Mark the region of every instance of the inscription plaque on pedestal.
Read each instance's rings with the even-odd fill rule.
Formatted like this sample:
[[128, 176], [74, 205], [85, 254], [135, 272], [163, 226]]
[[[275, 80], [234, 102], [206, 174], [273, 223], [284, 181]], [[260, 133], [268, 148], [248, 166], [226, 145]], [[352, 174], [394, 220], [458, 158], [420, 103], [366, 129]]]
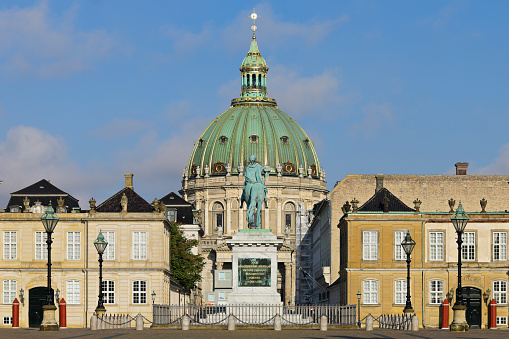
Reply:
[[238, 286], [243, 287], [271, 287], [271, 258], [238, 258]]

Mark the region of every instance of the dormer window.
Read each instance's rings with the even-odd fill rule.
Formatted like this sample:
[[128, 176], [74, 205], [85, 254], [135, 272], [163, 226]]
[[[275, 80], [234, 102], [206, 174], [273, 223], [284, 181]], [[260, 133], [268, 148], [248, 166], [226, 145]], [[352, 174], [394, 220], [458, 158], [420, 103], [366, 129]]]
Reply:
[[288, 144], [289, 139], [288, 136], [282, 136], [280, 139], [283, 145], [284, 144]]
[[309, 146], [310, 140], [309, 139], [305, 139], [304, 142], [304, 143], [308, 148]]
[[224, 136], [219, 137], [220, 144], [226, 144], [228, 140], [228, 139], [227, 137], [223, 135]]
[[249, 138], [251, 143], [258, 143], [258, 136], [256, 135], [251, 135]]
[[18, 206], [10, 206], [10, 212], [15, 213], [19, 213], [20, 211], [20, 207]]
[[202, 147], [203, 146], [204, 140], [203, 139], [199, 139], [198, 144], [199, 147]]

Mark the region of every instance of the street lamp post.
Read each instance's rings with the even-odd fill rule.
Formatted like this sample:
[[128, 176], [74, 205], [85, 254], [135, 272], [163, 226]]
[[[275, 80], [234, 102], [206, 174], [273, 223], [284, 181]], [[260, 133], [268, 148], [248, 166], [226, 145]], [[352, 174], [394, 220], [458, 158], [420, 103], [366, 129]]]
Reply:
[[461, 255], [462, 239], [462, 235], [469, 220], [468, 216], [465, 212], [460, 201], [460, 203], [455, 214], [450, 218], [457, 234], [458, 254], [458, 285], [456, 291], [456, 300], [453, 309], [454, 314], [453, 317], [453, 321], [450, 327], [450, 331], [459, 332], [469, 331], [469, 326], [466, 320], [466, 306], [463, 299], [461, 280], [461, 274], [462, 260]]
[[95, 310], [97, 315], [103, 315], [106, 311], [103, 301], [102, 280], [102, 266], [103, 260], [102, 256], [108, 244], [103, 235], [101, 231], [97, 238], [94, 242], [96, 248], [99, 255], [99, 289], [98, 304]]
[[361, 295], [360, 291], [359, 289], [356, 295], [357, 295], [357, 302], [358, 306], [357, 304], [358, 312], [358, 320], [357, 324], [360, 329], [361, 327], [360, 311], [360, 307]]
[[43, 308], [43, 319], [40, 326], [40, 331], [58, 331], [59, 327], [56, 321], [55, 317], [55, 313], [56, 307], [54, 304], [53, 296], [53, 292], [51, 286], [51, 248], [52, 240], [51, 236], [59, 220], [58, 214], [55, 214], [50, 201], [50, 204], [47, 208], [45, 213], [41, 216], [41, 220], [47, 234], [47, 241], [46, 239], [48, 254], [48, 259], [47, 288], [47, 292], [45, 304], [42, 308]]
[[405, 314], [410, 313], [414, 313], [411, 302], [410, 289], [410, 265], [411, 261], [410, 257], [416, 243], [415, 242], [411, 237], [409, 230], [401, 244], [402, 247], [406, 254], [407, 258], [406, 260], [407, 264], [407, 288], [406, 305], [403, 311]]

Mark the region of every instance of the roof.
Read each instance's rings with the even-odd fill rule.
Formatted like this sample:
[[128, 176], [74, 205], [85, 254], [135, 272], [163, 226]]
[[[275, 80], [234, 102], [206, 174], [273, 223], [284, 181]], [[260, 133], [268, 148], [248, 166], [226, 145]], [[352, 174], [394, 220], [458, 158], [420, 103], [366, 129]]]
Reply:
[[166, 205], [169, 206], [183, 206], [190, 207], [192, 204], [188, 202], [175, 193], [171, 192], [159, 200], [162, 202]]
[[386, 188], [383, 187], [377, 192], [365, 203], [358, 209], [358, 212], [410, 212], [415, 210], [409, 207], [405, 204], [399, 199], [395, 196]]
[[40, 202], [42, 206], [47, 206], [51, 205], [57, 212], [58, 204], [58, 199], [64, 199], [64, 206], [66, 206], [69, 213], [72, 209], [79, 208], [79, 200], [55, 186], [45, 179], [43, 179], [35, 183], [22, 189], [12, 193], [7, 206], [7, 210], [10, 210], [10, 206], [19, 206], [23, 209], [24, 205], [23, 200], [28, 197], [29, 201], [29, 207], [34, 206], [36, 202]]
[[98, 212], [121, 212], [121, 200], [124, 193], [127, 198], [127, 212], [153, 212], [153, 207], [145, 200], [140, 196], [132, 189], [128, 187], [126, 187], [99, 205], [96, 210]]

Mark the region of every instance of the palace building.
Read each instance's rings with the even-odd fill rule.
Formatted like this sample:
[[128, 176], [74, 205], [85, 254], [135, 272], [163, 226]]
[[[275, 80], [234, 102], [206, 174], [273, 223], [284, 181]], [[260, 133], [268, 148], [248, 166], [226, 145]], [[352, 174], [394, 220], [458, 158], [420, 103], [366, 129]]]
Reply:
[[206, 302], [214, 303], [226, 301], [231, 288], [232, 254], [224, 241], [246, 227], [246, 206], [241, 206], [241, 198], [244, 182], [243, 172], [251, 155], [257, 155], [257, 162], [270, 171], [265, 183], [268, 189], [267, 198], [268, 208], [264, 208], [261, 215], [263, 229], [269, 229], [279, 238], [284, 238], [284, 244], [278, 252], [278, 290], [285, 304], [305, 302], [305, 296], [309, 291], [309, 285], [300, 270], [311, 270], [310, 241], [305, 237], [309, 224], [309, 212], [314, 204], [325, 198], [327, 192], [324, 171], [321, 166], [312, 141], [293, 118], [278, 108], [276, 100], [268, 96], [267, 65], [260, 53], [255, 35], [256, 26], [253, 25], [253, 36], [249, 50], [240, 67], [241, 77], [241, 92], [239, 97], [232, 100], [230, 108], [214, 119], [198, 137], [183, 175], [181, 194], [184, 199], [195, 206], [195, 218], [200, 221], [204, 232], [200, 250], [206, 260], [201, 287]]

